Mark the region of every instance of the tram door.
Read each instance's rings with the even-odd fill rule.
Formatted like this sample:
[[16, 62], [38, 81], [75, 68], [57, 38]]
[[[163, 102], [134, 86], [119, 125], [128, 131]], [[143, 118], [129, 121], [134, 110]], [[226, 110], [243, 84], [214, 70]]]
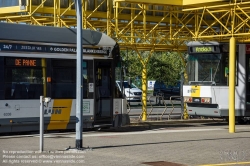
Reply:
[[95, 89], [94, 94], [95, 102], [94, 100], [95, 106], [95, 125], [97, 125], [112, 124], [113, 118], [113, 101], [112, 84], [113, 80], [112, 73], [112, 61], [110, 60], [104, 59], [106, 60], [94, 60], [94, 74], [95, 80], [94, 78], [95, 84], [94, 82]]

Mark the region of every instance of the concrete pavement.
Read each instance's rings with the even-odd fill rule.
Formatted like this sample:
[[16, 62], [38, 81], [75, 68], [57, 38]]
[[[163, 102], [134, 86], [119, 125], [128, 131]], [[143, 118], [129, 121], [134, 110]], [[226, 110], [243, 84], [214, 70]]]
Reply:
[[150, 128], [146, 127], [131, 126], [120, 130], [112, 130], [90, 131], [83, 133], [83, 145], [91, 147], [83, 151], [65, 150], [68, 146], [75, 147], [75, 133], [47, 133], [44, 140], [45, 145], [43, 153], [39, 153], [39, 135], [34, 134], [25, 136], [21, 135], [13, 136], [0, 136], [0, 146], [1, 166], [10, 165], [24, 166], [25, 165], [35, 165], [39, 166], [52, 165], [75, 165], [98, 166], [145, 166], [149, 165], [160, 166], [175, 166], [184, 165], [188, 166], [209, 165], [250, 165], [250, 125], [236, 126], [236, 133], [232, 134], [228, 134], [228, 127], [226, 123], [193, 123], [154, 125]]

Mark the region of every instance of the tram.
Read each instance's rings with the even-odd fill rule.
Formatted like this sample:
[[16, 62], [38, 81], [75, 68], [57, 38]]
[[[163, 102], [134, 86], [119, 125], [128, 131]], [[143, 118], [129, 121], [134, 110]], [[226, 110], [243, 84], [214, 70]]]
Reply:
[[[207, 42], [202, 42], [194, 41], [188, 43], [187, 69], [188, 81], [183, 86], [183, 92], [184, 102], [186, 103], [188, 114], [192, 116], [217, 117], [220, 117], [228, 119], [229, 115], [229, 74], [230, 70], [229, 65], [229, 43]], [[238, 123], [245, 123], [250, 117], [250, 44], [237, 44], [235, 56], [236, 56], [236, 71], [235, 76], [236, 80], [235, 93], [235, 113]]]
[[[50, 97], [52, 101], [44, 106], [44, 130], [58, 130], [75, 129], [76, 115], [76, 29], [26, 25], [20, 24], [0, 23], [0, 122], [0, 133], [9, 132], [35, 131], [39, 129], [40, 96]], [[108, 127], [129, 124], [129, 119], [126, 107], [126, 102], [116, 85], [115, 81], [118, 80], [122, 81], [122, 76], [120, 52], [119, 46], [114, 40], [103, 33], [89, 30], [82, 30], [83, 38], [83, 67], [83, 128]]]

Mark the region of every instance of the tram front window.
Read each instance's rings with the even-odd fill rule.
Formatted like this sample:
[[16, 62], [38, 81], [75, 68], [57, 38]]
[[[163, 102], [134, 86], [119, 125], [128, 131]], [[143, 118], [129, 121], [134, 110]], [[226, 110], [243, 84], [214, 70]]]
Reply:
[[192, 85], [200, 85], [227, 86], [228, 84], [229, 70], [228, 66], [229, 66], [228, 54], [190, 54], [188, 58], [187, 70], [188, 76], [188, 83]]

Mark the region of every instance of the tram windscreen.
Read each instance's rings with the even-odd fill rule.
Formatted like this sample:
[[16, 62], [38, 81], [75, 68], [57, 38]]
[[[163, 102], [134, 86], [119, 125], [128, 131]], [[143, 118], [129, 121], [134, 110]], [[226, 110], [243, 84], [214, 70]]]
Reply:
[[226, 86], [228, 85], [229, 71], [229, 58], [228, 53], [224, 53], [226, 54], [190, 54], [188, 57], [187, 69], [188, 79], [188, 84], [195, 85], [205, 85], [222, 86]]

